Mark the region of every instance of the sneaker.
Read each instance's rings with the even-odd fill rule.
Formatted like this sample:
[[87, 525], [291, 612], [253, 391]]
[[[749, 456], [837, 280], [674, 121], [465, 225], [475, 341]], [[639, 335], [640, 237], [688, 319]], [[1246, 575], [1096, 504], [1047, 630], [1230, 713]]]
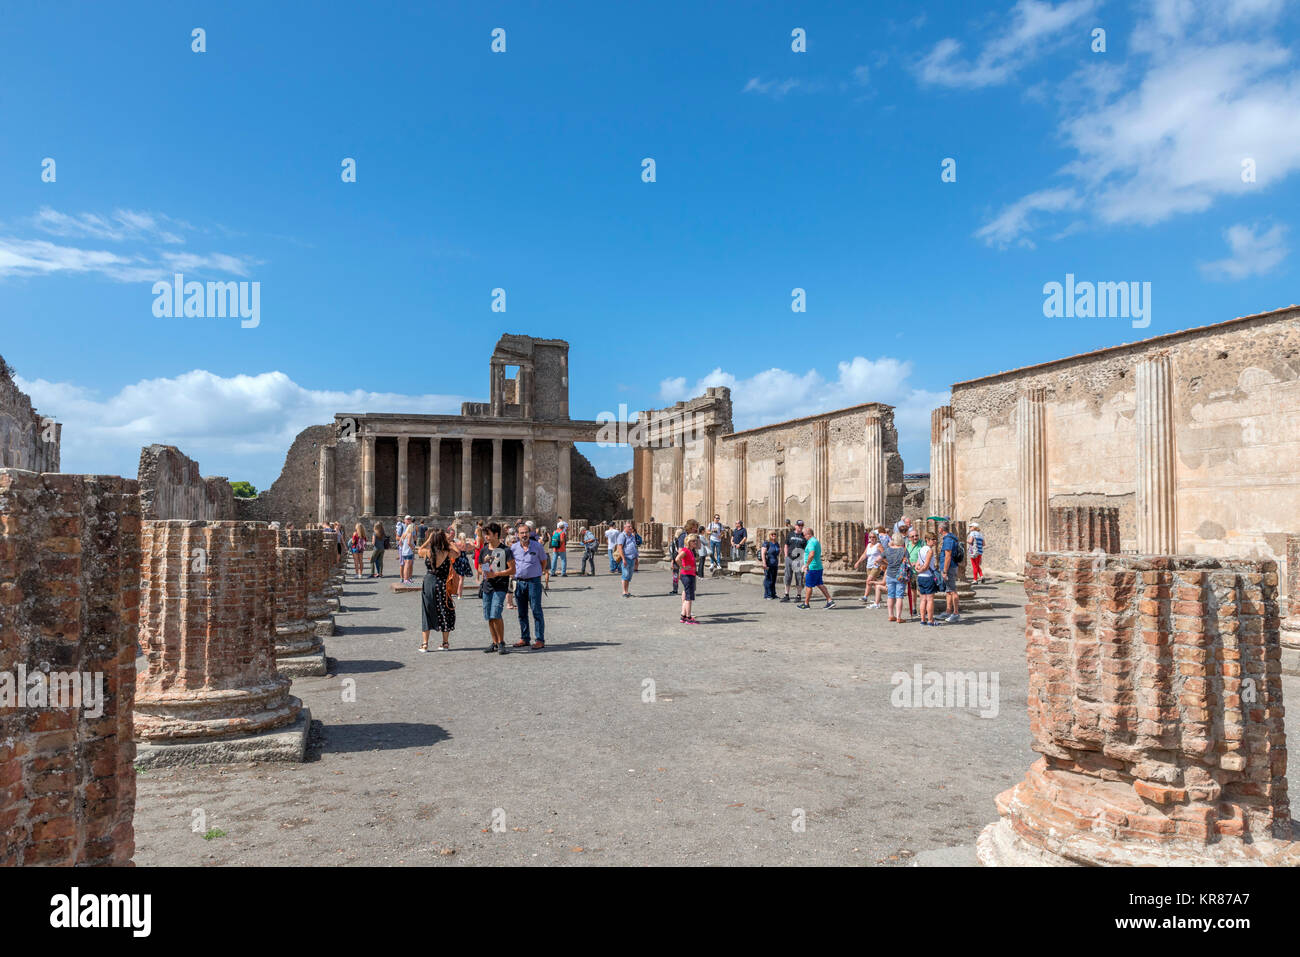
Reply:
[[795, 608], [804, 609], [809, 609], [810, 605], [806, 603], [801, 602], [796, 604]]
[[503, 642], [502, 644], [498, 646], [498, 655], [505, 655], [510, 653], [506, 647]]
[[498, 647], [495, 643], [490, 645], [487, 649], [484, 649], [484, 653], [497, 653]]
[[873, 602], [867, 607], [874, 609], [878, 609], [882, 606], [877, 602]]
[[832, 599], [827, 601], [824, 605], [824, 609], [830, 609], [836, 607], [836, 602]]
[[701, 623], [693, 616], [689, 616], [685, 619], [685, 623], [697, 625]]
[[864, 595], [857, 599], [862, 603], [866, 604], [870, 600], [868, 596]]
[[787, 603], [791, 600], [788, 594], [783, 596], [780, 600], [783, 603]]
[[681, 614], [680, 619], [680, 623], [686, 623], [687, 621], [687, 616]]
[[960, 614], [954, 614], [948, 617], [949, 623], [956, 623], [961, 621], [961, 617]]

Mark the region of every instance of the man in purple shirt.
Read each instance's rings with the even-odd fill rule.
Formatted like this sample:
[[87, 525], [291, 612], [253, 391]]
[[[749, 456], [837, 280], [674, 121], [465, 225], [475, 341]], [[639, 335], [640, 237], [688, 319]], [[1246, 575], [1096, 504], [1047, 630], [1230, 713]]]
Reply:
[[542, 607], [542, 582], [541, 577], [546, 566], [546, 557], [543, 545], [532, 536], [532, 531], [523, 521], [517, 525], [517, 541], [510, 546], [515, 565], [515, 594], [521, 630], [521, 639], [515, 643], [514, 648], [526, 648], [530, 646], [530, 629], [528, 614], [530, 607], [536, 624], [537, 640], [531, 644], [532, 649], [544, 649], [544, 619]]

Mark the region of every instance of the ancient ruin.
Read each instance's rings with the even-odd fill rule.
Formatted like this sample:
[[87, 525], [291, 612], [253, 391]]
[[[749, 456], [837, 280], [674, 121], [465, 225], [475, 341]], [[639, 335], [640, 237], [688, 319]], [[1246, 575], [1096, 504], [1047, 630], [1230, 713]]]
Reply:
[[326, 657], [323, 643], [315, 628], [315, 622], [308, 619], [309, 565], [307, 548], [278, 547], [276, 551], [277, 559], [277, 572], [275, 584], [275, 645], [276, 671], [289, 677], [306, 676], [318, 676], [326, 674]]
[[48, 474], [0, 468], [0, 865], [128, 865], [134, 852], [135, 756], [132, 715], [136, 678], [136, 648], [140, 555], [140, 513], [136, 482], [119, 477]]
[[1030, 674], [1029, 711], [1035, 750], [1042, 754], [1022, 783], [999, 796], [996, 804], [1003, 819], [980, 834], [979, 857], [984, 864], [1064, 863], [1081, 864], [1295, 864], [1300, 858], [1291, 830], [1278, 642], [1277, 567], [1273, 561], [1225, 560], [1187, 556], [1116, 556], [1035, 552], [1026, 556], [1026, 635]]
[[38, 472], [60, 472], [61, 424], [49, 417], [38, 415], [27, 395], [18, 389], [13, 380], [13, 372], [3, 358], [0, 358], [0, 467], [15, 468]]
[[143, 523], [140, 637], [148, 667], [139, 678], [134, 729], [139, 741], [138, 766], [210, 763], [239, 760], [304, 760], [309, 717], [300, 700], [289, 694], [290, 679], [276, 669], [276, 535], [266, 524], [230, 521], [151, 521]]

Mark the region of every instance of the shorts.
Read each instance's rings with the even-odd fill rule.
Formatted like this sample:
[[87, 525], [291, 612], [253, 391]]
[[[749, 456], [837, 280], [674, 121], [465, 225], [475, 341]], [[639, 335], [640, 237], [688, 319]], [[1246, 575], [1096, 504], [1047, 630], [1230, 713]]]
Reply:
[[483, 615], [485, 620], [502, 619], [506, 594], [506, 590], [493, 590], [484, 590], [482, 597]]
[[919, 575], [916, 581], [920, 595], [930, 595], [935, 593], [938, 589], [938, 583], [933, 575]]
[[949, 568], [947, 578], [947, 591], [956, 592], [957, 590], [958, 566], [954, 561]]
[[683, 599], [686, 601], [695, 601], [696, 585], [697, 579], [695, 575], [681, 575], [680, 580], [683, 591]]
[[805, 586], [808, 588], [815, 588], [822, 585], [822, 581], [823, 569], [808, 569], [805, 573]]
[[629, 581], [633, 578], [635, 562], [634, 560], [624, 560], [620, 565], [621, 577], [623, 581]]
[[906, 584], [897, 579], [886, 577], [887, 591], [888, 598], [902, 598], [906, 597]]

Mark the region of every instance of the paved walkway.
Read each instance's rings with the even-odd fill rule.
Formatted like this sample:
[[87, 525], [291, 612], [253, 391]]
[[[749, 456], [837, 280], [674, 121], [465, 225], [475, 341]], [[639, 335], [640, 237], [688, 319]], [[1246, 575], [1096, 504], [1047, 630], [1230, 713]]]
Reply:
[[[701, 626], [683, 626], [664, 571], [638, 574], [632, 600], [619, 599], [617, 577], [602, 574], [555, 580], [546, 601], [547, 649], [499, 657], [480, 653], [489, 641], [477, 600], [463, 600], [451, 651], [419, 654], [419, 596], [389, 592], [388, 582], [347, 581], [339, 634], [326, 642], [334, 673], [293, 683], [321, 726], [312, 761], [301, 765], [251, 765], [154, 771], [139, 777], [137, 864], [787, 864], [904, 863], [916, 853], [972, 843], [981, 827], [995, 819], [993, 796], [1019, 779], [1034, 757], [1029, 749], [1020, 585], [987, 588], [998, 608], [937, 629], [887, 623], [885, 613], [846, 602], [828, 611], [762, 601], [760, 588], [727, 580], [703, 580], [696, 609]], [[926, 669], [998, 673], [998, 716], [982, 719], [975, 708], [902, 708], [891, 706], [891, 674]], [[205, 840], [191, 829], [196, 813], [226, 836]], [[516, 613], [507, 610], [507, 640], [518, 637]], [[654, 681], [654, 702], [643, 702], [647, 679]], [[355, 701], [344, 701], [344, 687], [355, 683]]]

